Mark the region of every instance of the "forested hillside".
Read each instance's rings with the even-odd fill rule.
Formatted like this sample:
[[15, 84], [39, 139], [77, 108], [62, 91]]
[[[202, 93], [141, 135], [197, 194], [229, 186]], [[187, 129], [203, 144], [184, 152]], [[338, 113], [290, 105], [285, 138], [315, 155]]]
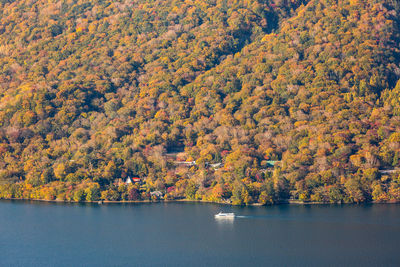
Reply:
[[[0, 198], [21, 198], [74, 201], [119, 200], [142, 200], [159, 198], [161, 193], [165, 199], [188, 199], [239, 204], [272, 204], [289, 199], [320, 202], [400, 201], [400, 177], [398, 172], [400, 151], [400, 48], [399, 15], [400, 3], [396, 0], [302, 0], [204, 0], [62, 1], [0, 0]], [[135, 178], [133, 183], [124, 183], [128, 177]]]

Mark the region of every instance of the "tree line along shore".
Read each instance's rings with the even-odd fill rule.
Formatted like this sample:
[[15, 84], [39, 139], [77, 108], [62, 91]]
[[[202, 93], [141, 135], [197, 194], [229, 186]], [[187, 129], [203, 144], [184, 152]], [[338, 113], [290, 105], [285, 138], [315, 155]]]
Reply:
[[[273, 204], [285, 199], [309, 202], [337, 203], [386, 202], [400, 201], [399, 156], [400, 152], [400, 5], [398, 0], [226, 0], [54, 1], [0, 0], [0, 198], [15, 198], [69, 201], [124, 201], [162, 199], [183, 199], [230, 203], [234, 205]], [[139, 182], [125, 183], [127, 177], [138, 178]]]

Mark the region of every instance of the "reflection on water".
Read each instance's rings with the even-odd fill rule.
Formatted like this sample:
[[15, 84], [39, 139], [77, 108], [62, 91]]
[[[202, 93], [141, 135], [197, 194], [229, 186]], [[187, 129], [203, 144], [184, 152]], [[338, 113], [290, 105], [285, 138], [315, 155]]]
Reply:
[[221, 229], [233, 229], [233, 226], [235, 218], [236, 217], [234, 213], [229, 213], [220, 211], [219, 213], [214, 216], [215, 220]]
[[221, 233], [226, 232], [224, 231], [232, 232], [234, 229], [235, 219], [233, 218], [228, 218], [230, 219], [225, 218], [223, 219], [215, 217], [214, 220], [216, 222], [217, 228], [220, 232]]
[[217, 222], [220, 223], [233, 223], [235, 219], [235, 217], [214, 217]]
[[222, 225], [228, 225], [226, 224], [232, 225], [234, 223], [234, 219], [233, 218], [231, 219], [221, 219], [215, 218], [215, 222], [216, 220], [217, 224]]

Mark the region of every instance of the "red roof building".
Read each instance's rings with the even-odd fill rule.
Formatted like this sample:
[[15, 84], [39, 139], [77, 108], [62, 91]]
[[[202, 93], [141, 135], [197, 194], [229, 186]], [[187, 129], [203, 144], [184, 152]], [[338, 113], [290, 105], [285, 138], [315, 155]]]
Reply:
[[132, 180], [132, 182], [136, 183], [140, 183], [141, 182], [141, 178], [137, 177], [133, 177]]

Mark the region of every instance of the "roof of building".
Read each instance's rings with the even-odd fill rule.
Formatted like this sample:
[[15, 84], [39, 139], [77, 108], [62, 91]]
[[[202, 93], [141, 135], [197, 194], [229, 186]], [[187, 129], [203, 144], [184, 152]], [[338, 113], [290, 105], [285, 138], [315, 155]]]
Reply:
[[268, 162], [267, 160], [267, 165], [272, 166], [274, 166], [277, 162], [281, 162], [279, 161], [275, 161], [269, 160]]

